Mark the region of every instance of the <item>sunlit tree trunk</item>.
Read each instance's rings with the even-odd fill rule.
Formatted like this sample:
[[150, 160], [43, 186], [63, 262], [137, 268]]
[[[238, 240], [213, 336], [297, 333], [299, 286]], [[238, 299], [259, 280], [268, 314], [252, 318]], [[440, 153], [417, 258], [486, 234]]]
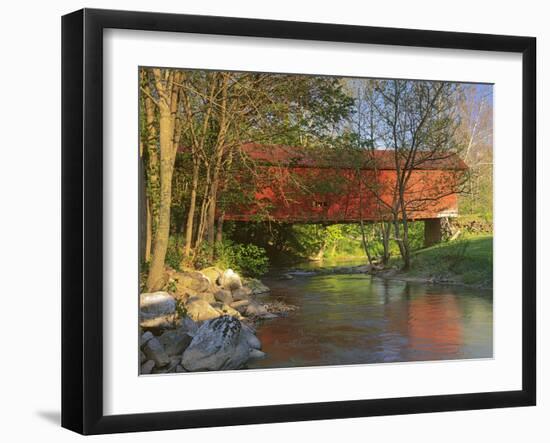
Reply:
[[179, 88], [174, 84], [181, 83], [181, 73], [172, 71], [163, 72], [157, 68], [152, 70], [155, 78], [155, 84], [158, 94], [160, 148], [160, 201], [158, 227], [153, 246], [153, 253], [147, 283], [147, 290], [154, 291], [161, 289], [164, 283], [163, 279], [164, 265], [169, 239], [172, 180], [177, 145], [174, 141], [174, 134], [178, 102]]

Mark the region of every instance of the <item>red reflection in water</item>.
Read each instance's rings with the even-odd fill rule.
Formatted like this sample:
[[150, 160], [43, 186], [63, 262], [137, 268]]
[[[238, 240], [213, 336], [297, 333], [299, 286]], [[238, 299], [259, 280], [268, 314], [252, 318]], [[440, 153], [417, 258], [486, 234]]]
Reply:
[[409, 345], [411, 350], [431, 350], [438, 349], [446, 353], [453, 354], [457, 353], [463, 341], [463, 329], [461, 319], [461, 311], [454, 296], [441, 296], [439, 297], [424, 297], [413, 300], [409, 305], [408, 325]]

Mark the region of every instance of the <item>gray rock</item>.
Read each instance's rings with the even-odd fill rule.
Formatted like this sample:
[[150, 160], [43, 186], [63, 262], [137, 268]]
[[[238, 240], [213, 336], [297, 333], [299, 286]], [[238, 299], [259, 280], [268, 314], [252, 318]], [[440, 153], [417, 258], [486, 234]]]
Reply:
[[190, 318], [188, 317], [184, 317], [181, 319], [181, 323], [180, 328], [184, 328], [187, 332], [187, 334], [193, 337], [197, 331], [199, 327], [199, 325]]
[[216, 301], [214, 294], [208, 292], [204, 292], [202, 293], [198, 293], [191, 296], [187, 299], [186, 303], [191, 302], [197, 300], [202, 300], [210, 304], [215, 303]]
[[236, 289], [232, 293], [232, 297], [234, 301], [248, 300], [251, 296], [252, 295], [252, 291], [248, 288], [244, 287]]
[[246, 307], [245, 313], [246, 315], [259, 316], [264, 316], [269, 313], [268, 312], [264, 305], [261, 305], [260, 303], [253, 301], [251, 301]]
[[196, 299], [191, 300], [190, 299], [186, 305], [187, 314], [193, 321], [198, 322], [207, 320], [219, 317], [221, 314], [215, 309], [207, 302], [198, 298], [194, 298]]
[[207, 267], [209, 268], [202, 269], [200, 272], [205, 276], [213, 283], [221, 286], [221, 278], [223, 274], [222, 270], [216, 267]]
[[254, 331], [249, 327], [243, 324], [242, 325], [241, 334], [243, 339], [246, 340], [247, 343], [251, 349], [261, 349], [261, 343], [260, 341], [254, 333]]
[[238, 319], [242, 319], [242, 316], [239, 311], [221, 302], [216, 302], [216, 303], [212, 305], [221, 315], [229, 315], [234, 317]]
[[144, 346], [150, 339], [154, 338], [154, 335], [149, 331], [148, 331], [144, 333], [143, 334], [140, 338], [140, 347]]
[[250, 352], [250, 348], [245, 338], [240, 336], [242, 327], [240, 321], [230, 316], [223, 316], [216, 319], [210, 320], [204, 323], [199, 329], [193, 340], [182, 356], [182, 364], [185, 369], [189, 371], [208, 371], [238, 369], [243, 367], [249, 359]]
[[143, 349], [143, 351], [149, 360], [153, 360], [156, 367], [161, 367], [165, 366], [170, 363], [170, 359], [165, 350], [163, 346], [157, 338], [151, 338], [146, 344]]
[[231, 307], [235, 309], [241, 313], [244, 313], [246, 310], [246, 308], [250, 303], [252, 301], [248, 300], [240, 300], [242, 301], [237, 301], [230, 304], [230, 308]]
[[158, 338], [159, 342], [163, 345], [165, 351], [168, 356], [174, 356], [176, 355], [181, 356], [184, 350], [188, 347], [192, 340], [192, 338], [185, 327], [182, 327], [175, 330], [166, 331]]
[[148, 360], [142, 365], [141, 366], [140, 374], [151, 374], [152, 371], [155, 366], [155, 362], [152, 360]]
[[183, 272], [180, 272], [173, 275], [173, 278], [175, 282], [176, 290], [177, 294], [182, 294], [189, 290], [197, 292], [202, 292], [207, 291], [210, 287], [210, 280], [200, 272], [196, 271], [187, 271]]
[[177, 314], [171, 314], [163, 316], [148, 317], [148, 316], [140, 313], [140, 327], [147, 329], [151, 329], [156, 331], [175, 327], [177, 322]]
[[220, 281], [222, 288], [232, 291], [238, 289], [242, 287], [242, 282], [240, 276], [231, 269], [227, 269], [223, 274]]
[[147, 358], [144, 352], [140, 350], [140, 364], [143, 364], [147, 359]]
[[234, 301], [230, 290], [220, 289], [214, 293], [214, 296], [216, 300], [229, 305], [230, 304]]
[[247, 279], [245, 286], [251, 290], [251, 294], [254, 295], [270, 292], [270, 288], [268, 287], [264, 284], [260, 280], [251, 278], [252, 279]]
[[251, 349], [249, 354], [249, 358], [250, 360], [255, 359], [260, 359], [265, 358], [267, 354], [257, 349]]
[[171, 355], [169, 364], [163, 367], [159, 368], [155, 367], [152, 371], [152, 373], [156, 374], [163, 373], [175, 373], [176, 371], [177, 366], [179, 366], [181, 360], [181, 356], [172, 356]]
[[173, 296], [166, 292], [156, 292], [152, 293], [144, 293], [140, 295], [140, 310], [143, 315], [149, 318], [168, 315], [174, 313], [176, 309], [176, 302]]

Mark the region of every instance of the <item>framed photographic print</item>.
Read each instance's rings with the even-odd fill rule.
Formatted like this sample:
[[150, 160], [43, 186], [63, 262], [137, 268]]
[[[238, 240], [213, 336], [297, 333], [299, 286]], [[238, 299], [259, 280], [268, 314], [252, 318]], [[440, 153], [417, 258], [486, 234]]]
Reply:
[[231, 18], [84, 9], [62, 17], [63, 180], [62, 426], [84, 434], [92, 434], [535, 405], [536, 398], [535, 251], [535, 49], [535, 38]]

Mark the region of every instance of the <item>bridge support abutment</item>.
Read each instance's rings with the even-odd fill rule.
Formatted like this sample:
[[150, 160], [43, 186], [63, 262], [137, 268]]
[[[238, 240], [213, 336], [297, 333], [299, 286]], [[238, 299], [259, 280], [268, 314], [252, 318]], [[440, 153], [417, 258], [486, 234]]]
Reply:
[[433, 218], [431, 219], [426, 219], [424, 222], [424, 246], [427, 247], [432, 246], [436, 244], [441, 242], [442, 238], [441, 222], [441, 218]]

